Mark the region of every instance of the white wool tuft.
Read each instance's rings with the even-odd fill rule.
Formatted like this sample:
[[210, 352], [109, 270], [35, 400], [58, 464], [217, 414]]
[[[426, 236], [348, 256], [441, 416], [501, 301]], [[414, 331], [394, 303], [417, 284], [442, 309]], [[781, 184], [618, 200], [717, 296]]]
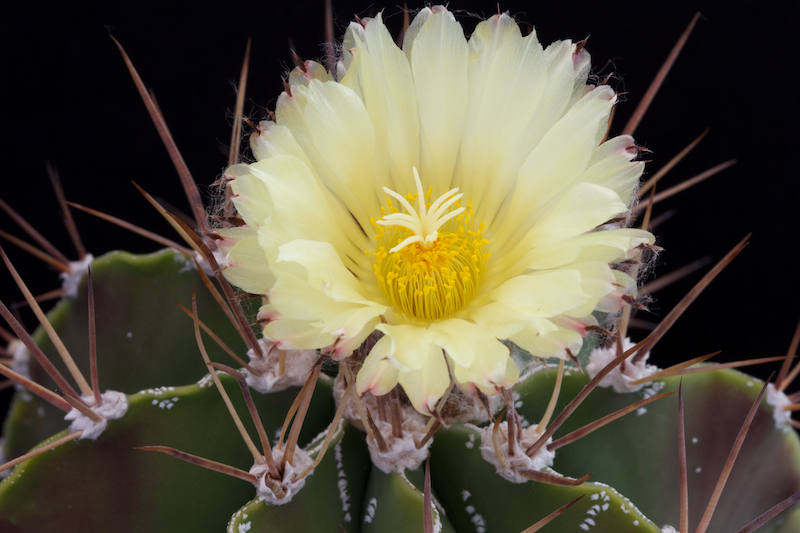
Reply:
[[[520, 441], [515, 443], [514, 456], [510, 457], [507, 455], [508, 445], [508, 426], [507, 421], [502, 421], [498, 427], [500, 447], [509, 467], [501, 464], [497, 456], [493, 441], [493, 424], [483, 428], [477, 428], [481, 434], [481, 444], [480, 449], [483, 459], [494, 466], [498, 474], [505, 479], [513, 483], [524, 483], [530, 480], [519, 474], [531, 470], [540, 471], [547, 467], [552, 466], [555, 456], [555, 452], [549, 451], [545, 445], [532, 457], [526, 455], [525, 450], [531, 446], [539, 439], [539, 435], [536, 431], [537, 426], [533, 425], [523, 428]], [[552, 443], [552, 438], [548, 438], [547, 444]]]
[[402, 438], [396, 438], [392, 433], [392, 423], [381, 420], [375, 420], [376, 425], [380, 432], [388, 448], [386, 452], [381, 452], [376, 442], [371, 439], [366, 439], [373, 464], [385, 473], [398, 472], [405, 470], [415, 470], [428, 458], [428, 449], [433, 442], [432, 438], [427, 441], [425, 445], [418, 449], [415, 443], [422, 440], [426, 433], [425, 428], [425, 422], [419, 414], [410, 408], [403, 409]]
[[[282, 505], [290, 502], [295, 494], [305, 485], [306, 478], [313, 473], [313, 469], [307, 476], [295, 481], [295, 476], [302, 472], [314, 462], [308, 453], [302, 449], [296, 448], [293, 458], [292, 463], [285, 465], [282, 479], [280, 485], [285, 494], [283, 498], [278, 498], [266, 484], [265, 479], [269, 472], [267, 464], [255, 464], [249, 471], [257, 477], [255, 485], [258, 497], [270, 505]], [[272, 454], [275, 464], [279, 464], [283, 461], [284, 449], [272, 448]]]
[[285, 367], [283, 373], [280, 373], [279, 350], [273, 341], [269, 339], [263, 338], [258, 341], [264, 354], [263, 358], [256, 355], [252, 349], [247, 352], [251, 367], [261, 374], [255, 375], [246, 370], [242, 370], [248, 385], [254, 389], [264, 394], [281, 391], [289, 387], [302, 385], [306, 382], [311, 371], [318, 358], [317, 350], [285, 350]]
[[769, 405], [773, 406], [773, 417], [775, 421], [775, 425], [776, 429], [781, 429], [787, 427], [791, 424], [791, 412], [782, 408], [793, 403], [791, 401], [784, 392], [778, 390], [773, 383], [769, 383], [767, 386], [766, 400]]
[[65, 296], [72, 298], [76, 298], [78, 294], [78, 289], [83, 276], [87, 274], [89, 267], [93, 261], [94, 256], [87, 253], [83, 260], [69, 262], [70, 271], [61, 273], [59, 276], [62, 281], [62, 288], [66, 291]]
[[[416, 443], [422, 440], [427, 432], [425, 428], [428, 420], [409, 405], [401, 405], [402, 427], [403, 437], [398, 439], [393, 434], [391, 422], [382, 420], [378, 417], [377, 398], [368, 392], [361, 397], [361, 402], [364, 412], [369, 411], [387, 446], [387, 452], [381, 452], [377, 444], [373, 439], [367, 438], [367, 442], [373, 464], [379, 468], [385, 473], [400, 472], [406, 469], [415, 470], [427, 459], [428, 451], [433, 439], [429, 439], [423, 447], [417, 449]], [[364, 431], [363, 423], [356, 407], [350, 396], [343, 415], [347, 419], [356, 427]], [[342, 403], [345, 390], [344, 382], [339, 376], [334, 383], [334, 397], [337, 407]]]
[[[7, 351], [11, 352], [13, 357], [12, 362], [11, 369], [18, 374], [26, 378], [31, 379], [30, 368], [30, 360], [31, 356], [30, 352], [24, 344], [20, 341], [15, 339], [10, 342], [7, 348]], [[16, 390], [26, 390], [20, 384], [15, 384]]]
[[101, 395], [103, 402], [101, 406], [96, 407], [93, 395], [81, 397], [92, 411], [102, 417], [102, 421], [96, 423], [76, 409], [74, 408], [66, 414], [65, 420], [72, 421], [70, 428], [71, 433], [82, 429], [83, 433], [79, 439], [86, 439], [95, 440], [105, 430], [108, 420], [121, 418], [127, 411], [129, 406], [127, 396], [123, 393], [115, 391], [107, 391]]
[[[631, 382], [645, 378], [659, 371], [658, 367], [646, 364], [650, 354], [649, 350], [640, 360], [635, 363], [631, 362], [630, 358], [615, 368], [601, 380], [598, 386], [606, 388], [611, 387], [618, 393], [627, 393], [639, 391], [649, 383], [631, 385]], [[590, 378], [594, 378], [602, 369], [617, 357], [616, 343], [613, 343], [609, 348], [596, 348], [591, 351], [588, 364], [586, 370]], [[623, 352], [628, 350], [636, 345], [627, 337], [623, 340]]]
[[[203, 255], [196, 251], [194, 251], [192, 256], [195, 261], [189, 260], [189, 262], [193, 267], [196, 262], [207, 276], [212, 277], [216, 275], [212, 267]], [[220, 267], [224, 267], [226, 263], [226, 253], [220, 248], [218, 247], [211, 253]]]

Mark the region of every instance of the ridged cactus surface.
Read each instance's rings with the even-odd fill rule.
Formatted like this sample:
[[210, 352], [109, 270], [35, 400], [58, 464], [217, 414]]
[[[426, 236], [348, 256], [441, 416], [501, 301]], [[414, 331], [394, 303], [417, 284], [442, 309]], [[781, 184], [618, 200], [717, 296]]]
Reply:
[[[423, 516], [423, 470], [386, 474], [370, 466], [363, 432], [345, 423], [331, 442], [328, 454], [290, 505], [271, 507], [252, 497], [252, 485], [133, 447], [160, 444], [247, 470], [251, 459], [203, 366], [192, 334], [175, 340], [174, 326], [192, 333], [191, 319], [170, 301], [189, 297], [198, 277], [178, 252], [166, 250], [145, 257], [116, 253], [97, 259], [93, 269], [98, 307], [101, 365], [123, 364], [131, 358], [156, 362], [184, 353], [181, 369], [163, 382], [148, 364], [130, 365], [126, 372], [100, 371], [100, 377], [129, 392], [130, 410], [96, 441], [72, 442], [19, 465], [0, 486], [0, 516], [4, 531], [48, 531], [72, 523], [76, 531], [98, 531], [125, 523], [124, 531], [221, 531], [251, 524], [252, 531], [286, 531], [335, 530], [341, 523], [347, 531], [421, 531]], [[445, 512], [434, 514], [444, 531], [520, 531], [576, 497], [585, 496], [551, 526], [553, 531], [572, 531], [584, 524], [594, 531], [661, 531], [656, 525], [678, 522], [677, 407], [673, 397], [655, 402], [557, 451], [554, 471], [577, 478], [591, 472], [592, 480], [577, 487], [555, 487], [533, 482], [513, 484], [498, 476], [481, 456], [479, 427], [459, 424], [437, 431], [431, 451], [433, 496]], [[706, 502], [747, 411], [764, 383], [736, 371], [722, 370], [683, 377], [691, 502]], [[800, 444], [794, 431], [776, 429], [771, 406], [760, 408], [725, 492], [711, 531], [731, 531], [793, 492], [800, 484]], [[47, 442], [67, 435], [63, 415], [21, 392], [6, 425], [7, 450], [38, 438]], [[680, 377], [661, 379], [639, 393], [621, 394], [603, 387], [595, 390], [556, 435], [555, 439], [648, 395], [677, 390]], [[548, 403], [556, 377], [555, 366], [538, 370], [515, 387], [515, 406], [524, 421], [539, 421]], [[316, 451], [335, 410], [331, 377], [320, 379], [299, 442]], [[87, 328], [85, 297], [63, 301], [50, 318], [72, 353], [81, 353]], [[268, 434], [275, 435], [299, 389], [254, 396]], [[574, 368], [564, 375], [557, 413], [587, 384], [588, 376]], [[227, 317], [216, 311], [216, 303], [200, 298], [204, 322], [225, 333]], [[800, 523], [797, 508], [762, 530], [791, 533]], [[242, 417], [247, 415], [237, 384], [231, 377], [220, 376]], [[118, 295], [128, 293], [124, 322], [118, 323], [114, 314]], [[167, 350], [152, 344], [152, 338], [170, 337]], [[764, 468], [763, 458], [789, 468]], [[693, 524], [703, 507], [693, 505]], [[236, 346], [235, 332], [229, 332], [231, 346]]]
[[[97, 259], [92, 266], [96, 284], [95, 301], [97, 308], [97, 348], [100, 360], [98, 374], [103, 388], [131, 394], [144, 390], [168, 386], [181, 386], [197, 382], [205, 373], [205, 367], [198, 353], [191, 320], [173, 301], [191, 306], [192, 287], [202, 287], [202, 281], [189, 258], [169, 249], [147, 255], [136, 256], [123, 252], [114, 252]], [[6, 456], [13, 457], [23, 454], [36, 444], [65, 427], [62, 412], [32, 394], [22, 393], [15, 398], [4, 435]], [[51, 321], [82, 369], [89, 366], [88, 306], [85, 282], [75, 298], [64, 298], [50, 313]], [[241, 353], [246, 348], [237, 333], [208, 292], [197, 290], [200, 318], [231, 348]], [[39, 330], [34, 337], [38, 345], [62, 372], [67, 372], [45, 331]], [[33, 360], [30, 370], [35, 380], [52, 390], [56, 385]], [[210, 355], [217, 359], [224, 353], [214, 342], [207, 344]]]

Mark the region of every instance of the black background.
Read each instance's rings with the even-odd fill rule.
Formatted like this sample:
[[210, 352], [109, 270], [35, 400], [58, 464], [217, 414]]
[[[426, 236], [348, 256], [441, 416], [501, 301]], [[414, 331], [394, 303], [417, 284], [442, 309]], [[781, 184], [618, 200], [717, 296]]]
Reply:
[[[733, 157], [740, 163], [691, 190], [658, 205], [656, 214], [675, 208], [676, 214], [656, 231], [664, 250], [656, 273], [665, 273], [706, 255], [716, 262], [749, 231], [754, 232], [749, 246], [688, 311], [656, 349], [653, 358], [661, 366], [721, 349], [720, 361], [785, 354], [799, 316], [797, 266], [798, 218], [796, 204], [800, 197], [794, 129], [798, 118], [795, 37], [798, 24], [776, 4], [748, 2], [503, 2], [499, 8], [536, 27], [541, 42], [590, 37], [587, 46], [598, 74], [617, 73], [611, 83], [626, 99], [618, 107], [614, 128], [619, 132], [677, 38], [697, 10], [704, 13], [680, 58], [635, 135], [638, 143], [652, 150], [649, 175], [709, 126], [710, 133], [697, 150], [662, 182], [667, 187]], [[226, 165], [235, 88], [248, 36], [253, 42], [246, 114], [256, 120], [273, 107], [282, 87], [281, 77], [291, 63], [289, 39], [303, 58], [320, 57], [324, 38], [323, 2], [229, 0], [205, 6], [195, 1], [7, 3], [0, 18], [2, 196], [69, 256], [74, 258], [45, 170], [46, 159], [58, 166], [68, 198], [172, 237], [171, 230], [130, 185], [132, 180], [171, 204], [187, 210], [178, 179], [108, 31], [124, 45], [147, 85], [152, 89], [203, 195]], [[146, 253], [157, 246], [82, 213], [74, 214], [88, 249], [96, 255], [119, 248]], [[335, 20], [338, 38], [354, 15], [367, 16], [385, 6], [385, 20], [396, 33], [402, 23], [402, 6], [336, 1]], [[58, 286], [56, 274], [5, 242], [4, 246], [36, 293]], [[702, 275], [698, 273], [656, 294], [649, 320], [658, 321]], [[467, 31], [498, 10], [496, 4], [472, 2], [450, 4]], [[7, 304], [22, 298], [4, 268], [0, 273], [0, 295]], [[22, 231], [0, 212], [0, 229], [22, 236]], [[753, 371], [765, 377], [766, 369]]]

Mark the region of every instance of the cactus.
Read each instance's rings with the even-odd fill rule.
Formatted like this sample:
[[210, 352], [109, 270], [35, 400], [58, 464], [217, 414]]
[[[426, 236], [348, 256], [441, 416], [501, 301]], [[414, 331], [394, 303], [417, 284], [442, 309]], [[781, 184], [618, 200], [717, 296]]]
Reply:
[[[784, 358], [776, 385], [695, 359], [662, 372], [646, 363], [650, 350], [682, 311], [745, 246], [738, 244], [660, 324], [651, 335], [635, 346], [624, 337], [632, 309], [644, 302], [614, 289], [597, 295], [583, 314], [551, 314], [561, 340], [580, 331], [579, 351], [567, 340], [556, 350], [521, 336], [503, 341], [500, 372], [457, 358], [473, 339], [482, 344], [475, 360], [499, 349], [472, 330], [457, 330], [471, 339], [448, 338], [445, 390], [437, 390], [434, 369], [411, 375], [411, 357], [389, 351], [388, 341], [404, 343], [399, 327], [415, 328], [415, 335], [432, 335], [438, 319], [408, 307], [374, 312], [363, 329], [323, 344], [315, 320], [287, 319], [291, 305], [308, 314], [303, 298], [286, 299], [276, 287], [299, 270], [282, 271], [271, 250], [249, 240], [255, 230], [253, 213], [268, 207], [247, 203], [260, 194], [251, 176], [265, 167], [232, 165], [221, 184], [231, 181], [239, 218], [234, 218], [226, 199], [212, 218], [191, 197], [196, 229], [159, 210], [187, 242], [145, 256], [116, 251], [90, 260], [91, 272], [72, 262], [65, 286], [71, 289], [48, 314], [48, 321], [82, 373], [76, 388], [30, 361], [37, 346], [60, 374], [77, 377], [53, 337], [40, 327], [29, 341], [9, 311], [3, 314], [18, 340], [9, 335], [9, 366], [39, 384], [39, 397], [19, 386], [4, 427], [4, 452], [9, 459], [34, 451], [0, 483], [0, 524], [2, 531], [99, 530], [146, 531], [615, 531], [687, 531], [688, 524], [702, 531], [752, 531], [744, 525], [760, 516], [770, 520], [759, 531], [791, 532], [800, 529], [800, 511], [793, 506], [781, 514], [768, 512], [772, 505], [791, 506], [800, 491], [800, 445], [785, 408], [793, 400], [777, 390], [788, 382], [789, 358]], [[368, 91], [355, 82], [341, 80], [373, 47], [379, 18], [351, 26], [335, 83], [318, 63], [306, 62], [291, 73], [281, 105], [284, 110], [323, 85]], [[625, 236], [625, 250], [608, 256], [617, 286], [632, 282], [657, 250], [647, 232], [620, 229], [618, 220], [605, 229]], [[322, 286], [342, 292], [341, 276], [321, 246], [309, 257], [328, 261], [320, 268], [286, 248]], [[274, 163], [281, 131], [267, 124], [253, 134], [255, 158]], [[453, 29], [449, 12], [439, 7], [423, 9], [427, 34]], [[486, 33], [513, 26], [507, 16], [498, 14], [482, 26]], [[637, 180], [636, 146], [628, 141], [623, 158]], [[570, 58], [580, 65], [584, 43], [565, 43]], [[473, 274], [479, 286], [492, 258], [483, 258]], [[433, 230], [421, 217], [418, 243], [422, 247]], [[385, 216], [374, 227], [378, 237], [398, 219]], [[239, 292], [220, 305], [231, 282]], [[387, 284], [385, 299], [404, 300]], [[353, 219], [363, 215], [342, 196]], [[292, 201], [313, 202], [312, 189]], [[454, 218], [440, 226], [443, 234], [457, 226]], [[276, 342], [254, 338], [264, 328]], [[419, 202], [425, 192], [415, 168]], [[150, 100], [150, 112], [158, 123], [161, 114]], [[680, 360], [698, 356], [687, 347]], [[531, 294], [521, 294], [521, 314]], [[383, 275], [380, 256], [371, 263]], [[448, 213], [463, 215], [456, 202]], [[403, 323], [402, 313], [420, 319]], [[423, 34], [413, 24], [408, 35]], [[615, 420], [595, 428], [608, 415]]]

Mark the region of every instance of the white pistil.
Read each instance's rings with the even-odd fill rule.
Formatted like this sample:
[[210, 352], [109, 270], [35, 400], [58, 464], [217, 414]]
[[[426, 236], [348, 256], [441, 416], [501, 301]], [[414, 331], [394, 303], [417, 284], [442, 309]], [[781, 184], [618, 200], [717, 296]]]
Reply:
[[415, 234], [407, 238], [389, 251], [393, 254], [406, 246], [415, 242], [420, 242], [425, 249], [430, 249], [438, 237], [438, 230], [449, 220], [465, 211], [464, 206], [448, 212], [449, 207], [459, 200], [464, 194], [455, 194], [459, 188], [452, 189], [435, 200], [427, 210], [420, 178], [416, 167], [412, 167], [418, 195], [419, 214], [407, 200], [399, 194], [385, 187], [382, 189], [388, 194], [397, 199], [409, 214], [392, 213], [385, 216], [376, 223], [386, 226], [396, 225], [412, 230]]

